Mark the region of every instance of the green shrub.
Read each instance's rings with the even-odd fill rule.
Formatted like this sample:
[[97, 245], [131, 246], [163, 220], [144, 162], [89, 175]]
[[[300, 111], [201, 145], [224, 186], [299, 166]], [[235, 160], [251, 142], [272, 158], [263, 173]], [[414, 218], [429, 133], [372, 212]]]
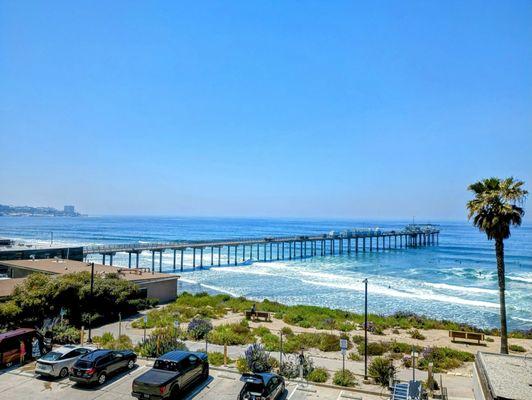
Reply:
[[390, 378], [393, 378], [395, 374], [395, 369], [389, 360], [382, 357], [375, 357], [372, 361], [369, 367], [369, 374], [374, 378], [376, 382], [382, 386], [387, 387], [390, 381]]
[[181, 341], [173, 334], [171, 332], [168, 328], [167, 330], [160, 330], [152, 333], [147, 339], [142, 341], [137, 347], [137, 351], [141, 356], [148, 357], [158, 357], [172, 350], [188, 350], [185, 344]]
[[356, 385], [356, 380], [354, 375], [351, 371], [346, 369], [345, 371], [340, 370], [336, 372], [335, 373], [333, 377], [333, 382], [335, 385], [347, 387], [352, 387]]
[[340, 351], [340, 337], [336, 335], [330, 334], [321, 334], [319, 343], [318, 348], [320, 350], [326, 352], [336, 351]]
[[392, 331], [393, 334], [400, 334], [400, 331], [398, 329], [394, 328]]
[[[209, 352], [208, 355], [208, 360], [211, 365], [216, 366], [220, 366], [224, 364], [224, 358], [223, 353], [219, 352]], [[228, 357], [227, 362], [228, 364], [232, 364], [233, 362], [234, 361], [229, 358]]]
[[423, 350], [422, 357], [416, 364], [420, 369], [424, 370], [428, 368], [428, 363], [433, 362], [433, 372], [441, 372], [453, 369], [462, 366], [464, 362], [472, 362], [475, 358], [473, 354], [465, 351], [456, 350], [446, 347], [428, 347]]
[[[283, 357], [283, 362], [279, 368], [279, 374], [289, 379], [293, 379], [300, 376], [300, 364], [299, 355], [291, 355]], [[303, 359], [303, 377], [306, 378], [313, 369], [314, 371], [313, 361], [309, 356], [305, 355]]]
[[349, 354], [348, 352], [348, 359], [352, 361], [361, 361], [362, 359], [362, 358], [358, 353], [354, 352], [350, 352]]
[[72, 344], [79, 343], [80, 339], [80, 331], [76, 328], [72, 326], [65, 323], [58, 323], [60, 324], [55, 324], [52, 328], [53, 342], [57, 344]]
[[327, 381], [329, 377], [329, 375], [328, 371], [324, 368], [319, 367], [314, 369], [308, 374], [307, 379], [312, 382], [323, 383]]
[[268, 372], [272, 370], [272, 366], [269, 362], [269, 354], [265, 350], [262, 344], [252, 344], [247, 348], [245, 352], [245, 356], [248, 366], [249, 370], [255, 373], [259, 373]]
[[364, 336], [358, 335], [353, 335], [352, 338], [353, 343], [357, 344], [364, 343]]
[[416, 329], [415, 329], [408, 331], [408, 332], [413, 339], [421, 340], [425, 340], [427, 338]]
[[286, 326], [281, 329], [281, 333], [285, 336], [290, 336], [294, 335], [294, 333], [290, 327], [289, 327]]
[[[387, 343], [383, 342], [368, 342], [368, 355], [373, 356], [379, 356], [383, 354], [388, 351], [388, 347]], [[358, 346], [358, 350], [359, 354], [364, 355], [365, 348], [364, 343], [360, 343]]]
[[22, 310], [17, 304], [14, 300], [9, 300], [4, 302], [0, 302], [0, 327], [4, 327], [8, 328], [13, 327], [17, 325], [17, 321], [22, 311]]
[[271, 366], [272, 370], [277, 370], [279, 367], [279, 362], [275, 357], [271, 356], [270, 355], [268, 361]]
[[494, 342], [494, 339], [490, 337], [486, 337], [486, 341], [489, 342]]
[[245, 344], [252, 343], [254, 339], [249, 328], [241, 323], [234, 323], [232, 324], [226, 324], [217, 326], [213, 330], [209, 332], [208, 337], [208, 341], [211, 343], [221, 345], [240, 345]]
[[203, 340], [206, 336], [213, 328], [212, 324], [209, 319], [199, 318], [193, 318], [189, 323], [187, 329], [187, 334], [190, 339], [195, 340]]
[[388, 344], [389, 351], [393, 353], [397, 353], [410, 354], [413, 350], [419, 352], [423, 350], [423, 346], [414, 345], [403, 342], [402, 342], [393, 341]]
[[237, 369], [241, 374], [245, 373], [249, 373], [250, 371], [247, 361], [245, 357], [242, 356], [237, 359], [236, 364]]
[[513, 344], [509, 345], [509, 350], [515, 352], [519, 352], [521, 353], [526, 352], [526, 349], [522, 346], [516, 344]]

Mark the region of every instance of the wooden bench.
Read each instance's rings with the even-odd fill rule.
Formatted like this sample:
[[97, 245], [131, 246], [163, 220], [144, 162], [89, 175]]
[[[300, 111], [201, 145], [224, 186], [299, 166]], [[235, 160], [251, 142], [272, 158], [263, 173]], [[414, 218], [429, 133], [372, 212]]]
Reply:
[[449, 331], [449, 337], [451, 337], [453, 342], [457, 340], [455, 339], [475, 340], [480, 345], [482, 340], [483, 342], [485, 339], [485, 335], [482, 333], [473, 332], [457, 331]]
[[270, 314], [269, 312], [261, 311], [256, 311], [254, 312], [250, 310], [249, 311], [245, 311], [245, 318], [248, 319], [258, 319], [262, 318], [266, 321], [269, 321], [270, 319]]

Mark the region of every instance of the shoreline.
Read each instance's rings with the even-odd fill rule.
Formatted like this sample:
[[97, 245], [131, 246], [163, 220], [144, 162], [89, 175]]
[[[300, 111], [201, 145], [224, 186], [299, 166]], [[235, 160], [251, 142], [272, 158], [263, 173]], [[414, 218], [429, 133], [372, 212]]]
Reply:
[[[205, 293], [212, 295], [228, 295], [235, 299], [242, 298], [258, 302], [268, 301], [282, 304], [282, 305], [290, 307], [300, 306], [317, 307], [322, 307], [311, 304], [288, 304], [264, 297], [248, 296], [242, 296], [219, 289], [212, 286], [190, 281], [184, 280], [181, 277], [178, 281], [178, 297], [184, 293], [196, 294]], [[499, 328], [495, 326], [491, 327], [480, 327], [463, 322], [454, 320], [437, 318], [422, 314], [412, 313], [407, 310], [398, 310], [393, 313], [387, 314], [382, 314], [368, 313], [368, 315], [377, 315], [384, 318], [392, 317], [395, 314], [399, 314], [401, 313], [414, 315], [422, 319], [438, 321], [443, 323], [446, 322], [469, 327], [474, 331], [483, 332], [487, 334], [493, 334], [494, 331], [498, 331]], [[529, 330], [523, 329], [512, 329], [508, 330], [508, 334], [515, 333], [519, 334], [520, 333], [532, 335], [532, 325]], [[349, 309], [324, 307], [329, 310], [335, 310], [358, 315], [364, 315]], [[183, 282], [190, 288], [194, 287], [196, 289], [191, 290], [183, 289]]]

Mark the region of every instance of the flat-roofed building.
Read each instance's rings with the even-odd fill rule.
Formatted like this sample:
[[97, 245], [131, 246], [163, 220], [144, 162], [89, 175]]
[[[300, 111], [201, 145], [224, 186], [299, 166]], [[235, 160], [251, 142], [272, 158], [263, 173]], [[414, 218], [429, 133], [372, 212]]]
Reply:
[[[56, 259], [43, 259], [41, 260], [18, 260], [0, 261], [0, 269], [4, 270], [8, 277], [13, 279], [6, 279], [0, 280], [0, 297], [8, 297], [12, 292], [15, 285], [21, 282], [29, 275], [37, 272], [54, 275], [61, 275], [85, 271], [91, 273], [91, 264], [84, 262], [72, 260]], [[147, 269], [141, 268], [119, 268], [107, 265], [95, 264], [94, 269], [95, 275], [116, 274], [122, 279], [125, 279], [138, 285], [141, 290], [145, 292], [147, 297], [156, 298], [162, 303], [168, 302], [174, 300], [177, 295], [177, 282], [180, 276], [172, 274], [166, 274], [151, 272]]]
[[529, 356], [506, 355], [493, 353], [478, 352], [475, 358], [473, 374], [473, 387], [475, 400], [528, 400], [532, 399], [532, 358]]

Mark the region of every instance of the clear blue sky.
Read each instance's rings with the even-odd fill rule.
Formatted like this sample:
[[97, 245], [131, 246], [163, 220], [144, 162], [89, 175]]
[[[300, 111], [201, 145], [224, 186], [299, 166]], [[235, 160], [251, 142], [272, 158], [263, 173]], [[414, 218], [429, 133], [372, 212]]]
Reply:
[[532, 183], [532, 1], [377, 1], [266, 2], [250, 1], [175, 2], [91, 1], [37, 2], [1, 0], [0, 5], [0, 203], [59, 206], [73, 203], [82, 211], [95, 214], [133, 214], [333, 217], [465, 219], [466, 185], [482, 177], [512, 175]]

